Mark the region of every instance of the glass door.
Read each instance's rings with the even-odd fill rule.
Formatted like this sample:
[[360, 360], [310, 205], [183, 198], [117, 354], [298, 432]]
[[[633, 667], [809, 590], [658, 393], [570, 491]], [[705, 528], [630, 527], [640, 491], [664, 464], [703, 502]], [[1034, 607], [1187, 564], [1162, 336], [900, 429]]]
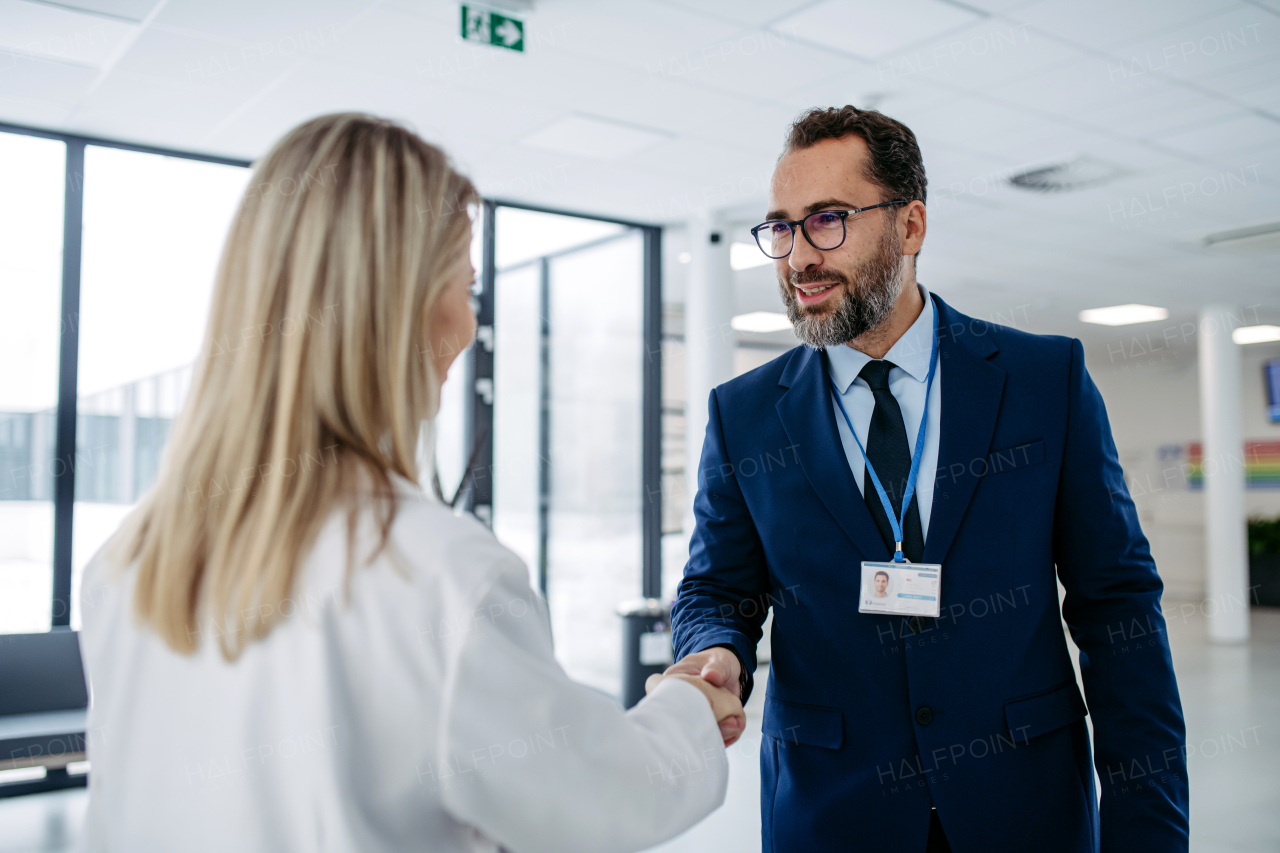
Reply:
[[558, 658], [573, 677], [616, 695], [620, 690], [621, 632], [615, 611], [620, 602], [640, 596], [644, 585], [646, 354], [646, 249], [654, 238], [645, 229], [625, 224], [498, 206], [493, 214], [492, 380], [476, 376], [479, 389], [489, 388], [492, 402], [492, 465], [475, 476], [489, 478], [494, 534], [527, 562], [531, 584], [547, 596]]

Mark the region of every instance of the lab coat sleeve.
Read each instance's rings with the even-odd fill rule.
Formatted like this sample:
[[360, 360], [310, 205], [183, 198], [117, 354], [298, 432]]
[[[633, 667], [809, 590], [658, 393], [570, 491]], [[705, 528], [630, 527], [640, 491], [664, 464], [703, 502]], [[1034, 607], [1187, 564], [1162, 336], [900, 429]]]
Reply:
[[674, 837], [706, 816], [723, 802], [727, 783], [727, 761], [719, 730], [708, 701], [696, 687], [670, 678], [628, 712], [615, 699], [572, 680], [554, 659], [548, 618], [541, 599], [529, 588], [526, 569], [513, 557], [485, 590], [468, 617], [465, 632], [448, 658], [438, 766], [433, 769], [445, 806], [457, 820], [470, 824], [513, 853], [601, 853], [642, 850]]

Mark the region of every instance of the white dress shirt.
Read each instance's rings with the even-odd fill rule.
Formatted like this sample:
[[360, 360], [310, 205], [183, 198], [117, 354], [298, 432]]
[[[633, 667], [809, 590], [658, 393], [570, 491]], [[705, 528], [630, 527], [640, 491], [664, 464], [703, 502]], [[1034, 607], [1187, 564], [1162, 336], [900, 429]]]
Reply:
[[[936, 308], [924, 286], [918, 285], [925, 306], [917, 319], [885, 355], [885, 359], [897, 366], [889, 372], [889, 388], [901, 409], [910, 452], [914, 454], [921, 418], [924, 411], [927, 379], [934, 336]], [[842, 401], [864, 449], [875, 404], [873, 392], [859, 373], [871, 359], [868, 355], [847, 345], [827, 347], [831, 376], [840, 392]], [[923, 536], [927, 539], [938, 459], [941, 412], [942, 363], [939, 358], [930, 392], [924, 448], [915, 489]], [[865, 461], [833, 397], [831, 401], [845, 455], [860, 492], [864, 489]]]
[[[192, 657], [177, 654], [133, 618], [134, 569], [119, 570], [98, 553], [83, 576], [81, 646], [93, 693], [89, 715], [90, 799], [86, 824], [87, 849], [94, 851], [498, 851], [636, 851], [676, 836], [722, 804], [728, 779], [725, 751], [708, 701], [694, 686], [670, 678], [629, 712], [614, 699], [571, 680], [555, 660], [545, 602], [528, 585], [526, 566], [474, 518], [458, 516], [402, 479], [396, 482], [401, 501], [387, 550], [368, 567], [361, 562], [347, 582], [345, 512], [335, 512], [300, 568], [288, 617], [232, 664], [221, 658], [214, 625], [200, 625], [200, 647]], [[375, 534], [366, 522], [357, 535], [356, 555], [364, 554]]]

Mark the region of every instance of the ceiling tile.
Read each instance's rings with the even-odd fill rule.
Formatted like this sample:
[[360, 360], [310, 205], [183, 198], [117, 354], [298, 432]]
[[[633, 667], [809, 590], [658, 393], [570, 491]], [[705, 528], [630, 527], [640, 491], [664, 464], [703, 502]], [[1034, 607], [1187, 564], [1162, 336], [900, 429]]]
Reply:
[[361, 69], [347, 67], [316, 59], [301, 60], [297, 70], [272, 89], [264, 99], [279, 104], [290, 103], [310, 108], [317, 114], [346, 111], [366, 112], [383, 117], [402, 120], [413, 114], [429, 113], [430, 90], [406, 81], [388, 77]]
[[1259, 184], [1257, 170], [1242, 166], [1230, 171], [1201, 166], [1185, 166], [1120, 181], [1107, 189], [1097, 209], [1099, 220], [1108, 230], [1125, 233], [1140, 233], [1182, 240], [1196, 240], [1206, 234], [1241, 222], [1241, 211], [1263, 206], [1275, 197], [1276, 190]]
[[1069, 125], [1052, 119], [1028, 115], [1023, 111], [975, 97], [956, 97], [945, 103], [938, 104], [916, 118], [910, 126], [920, 139], [941, 143], [983, 156], [1022, 158], [1027, 138], [1041, 138], [1055, 134], [1065, 135], [1073, 131]]
[[215, 39], [153, 25], [143, 32], [116, 65], [117, 71], [149, 78], [158, 83], [222, 92], [241, 97], [248, 97], [256, 93], [296, 62], [295, 58], [263, 52], [259, 46], [247, 45], [239, 46], [221, 39]]
[[1237, 100], [1254, 107], [1269, 112], [1274, 115], [1280, 116], [1280, 81], [1267, 87], [1241, 92], [1236, 95]]
[[8, 123], [45, 128], [63, 128], [73, 109], [65, 105], [26, 99], [13, 99], [0, 95], [0, 120]]
[[1220, 117], [1238, 107], [1214, 98], [1179, 81], [1153, 74], [1133, 78], [1121, 75], [1121, 65], [1112, 61], [1087, 57], [1020, 80], [991, 86], [991, 97], [1014, 108], [1035, 114], [1053, 114], [1076, 126], [1092, 126], [1102, 133], [1152, 141], [1156, 144], [1169, 129], [1185, 122]]
[[559, 0], [555, 3], [539, 4], [526, 21], [526, 32], [544, 33], [544, 47], [539, 51], [531, 33], [531, 50], [536, 52], [564, 52], [611, 66], [624, 66], [649, 75], [677, 73], [692, 66], [727, 64], [732, 65], [757, 48], [759, 41], [739, 25], [711, 19], [676, 6], [637, 0], [627, 3], [601, 3], [597, 0]]
[[889, 86], [897, 78], [927, 77], [945, 85], [977, 90], [1008, 79], [1024, 77], [1056, 64], [1079, 58], [1080, 51], [1027, 26], [1000, 19], [987, 19], [916, 46], [881, 57], [874, 65], [882, 80]]
[[1227, 97], [1235, 98], [1247, 92], [1280, 84], [1280, 63], [1270, 58], [1262, 58], [1206, 76], [1197, 81], [1202, 88], [1211, 90]]
[[251, 45], [259, 45], [275, 54], [298, 48], [308, 42], [331, 40], [337, 30], [373, 4], [373, 0], [252, 0], [220, 0], [216, 3], [205, 0], [169, 0], [156, 18], [157, 23], [186, 29]]
[[1095, 105], [1135, 99], [1145, 90], [1136, 90], [1130, 81], [1123, 81], [1107, 74], [1107, 60], [1088, 55], [1013, 81], [1007, 81], [991, 87], [988, 95], [1007, 102], [1015, 108], [1035, 110], [1039, 113], [1052, 113], [1068, 117]]
[[748, 198], [765, 199], [774, 163], [774, 156], [727, 150], [713, 141], [682, 139], [665, 141], [629, 158], [628, 162], [640, 168], [662, 173], [689, 182], [691, 192], [722, 200], [727, 205]]
[[205, 127], [201, 139], [202, 147], [253, 160], [263, 156], [284, 133], [304, 121], [321, 114], [314, 106], [271, 97], [267, 95], [236, 106], [233, 111], [223, 114], [215, 125]]
[[777, 100], [801, 109], [817, 106], [841, 106], [849, 104], [865, 109], [875, 109], [910, 125], [910, 117], [929, 111], [934, 106], [954, 100], [955, 94], [939, 86], [937, 82], [924, 76], [908, 77], [887, 77], [868, 64], [861, 72], [838, 78], [819, 77], [807, 80]]
[[813, 0], [736, 0], [732, 3], [727, 3], [722, 0], [656, 0], [664, 5], [675, 6], [715, 19], [730, 21], [749, 27], [761, 27], [768, 23], [790, 15], [796, 10], [810, 4]]
[[520, 140], [520, 144], [545, 151], [596, 160], [611, 161], [631, 156], [670, 139], [670, 135], [645, 128], [583, 115], [574, 115], [560, 119]]
[[1098, 49], [1124, 43], [1208, 16], [1238, 4], [1238, 0], [1127, 0], [1123, 4], [1111, 0], [1044, 0], [1018, 9], [1009, 15], [1053, 35], [1090, 48]]
[[490, 144], [511, 145], [521, 136], [548, 123], [548, 112], [544, 105], [480, 95], [454, 87], [425, 87], [365, 70], [339, 66], [329, 61], [303, 60], [297, 70], [240, 112], [208, 140], [210, 144], [234, 144], [236, 150], [259, 154], [287, 130], [302, 121], [326, 113], [351, 110], [362, 111], [400, 121], [461, 160], [470, 154], [458, 146], [459, 141], [480, 137]]
[[[1276, 218], [1280, 193], [1269, 174], [1280, 141], [1257, 110], [1279, 110], [1280, 62], [1260, 43], [1270, 30], [1260, 28], [1258, 50], [1192, 68], [1192, 78], [1124, 65], [1126, 54], [1224, 30], [1228, 9], [1268, 15], [1261, 7], [1206, 0], [1022, 2], [1018, 0], [916, 0], [908, 4], [678, 0], [602, 3], [589, 0], [538, 0], [527, 22], [527, 54], [460, 42], [456, 0], [171, 1], [77, 114], [67, 112], [97, 76], [95, 69], [28, 58], [22, 67], [0, 52], [0, 119], [195, 150], [256, 157], [293, 125], [321, 113], [354, 108], [396, 118], [442, 146], [487, 195], [659, 223], [678, 223], [699, 212], [720, 211], [752, 223], [788, 124], [802, 108], [850, 103], [878, 108], [918, 131], [930, 180], [930, 233], [920, 278], [973, 309], [1003, 318], [1021, 310], [1041, 326], [1079, 334], [1073, 310], [1121, 301], [1196, 305], [1207, 281], [1232, 281], [1234, 296], [1274, 287], [1274, 260], [1206, 252], [1194, 242], [1206, 232]], [[608, 163], [527, 148], [519, 140], [577, 113], [657, 129], [661, 141]], [[1082, 154], [1124, 167], [1125, 175], [1104, 186], [1070, 193], [1032, 194], [1008, 186], [1013, 170]], [[149, 0], [69, 0], [126, 16], [143, 14]], [[763, 267], [754, 297], [774, 308], [773, 284]], [[816, 37], [787, 27], [788, 19], [823, 23]], [[1089, 50], [1119, 45], [1113, 56], [1079, 55], [1070, 41]]]
[[137, 30], [135, 25], [55, 6], [18, 0], [0, 0], [0, 48], [17, 54], [50, 59], [99, 68], [104, 66], [118, 49], [134, 36]]
[[1208, 96], [1180, 85], [1163, 84], [1141, 93], [1140, 97], [1127, 97], [1082, 109], [1077, 116], [1080, 121], [1103, 130], [1132, 138], [1140, 138], [1158, 141], [1163, 133], [1175, 128], [1219, 118], [1239, 110], [1238, 106], [1219, 98]]
[[734, 38], [717, 43], [708, 43], [682, 56], [663, 61], [659, 64], [661, 76], [674, 77], [752, 98], [774, 100], [810, 80], [850, 80], [870, 78], [875, 74], [866, 62], [814, 50], [812, 44], [784, 31], [755, 30], [739, 32]]
[[566, 111], [577, 110], [595, 114], [607, 114], [599, 107], [612, 101], [616, 84], [644, 79], [644, 72], [580, 56], [563, 46], [551, 46], [522, 53], [461, 41], [452, 27], [439, 21], [376, 9], [341, 30], [335, 40], [316, 52], [324, 58], [377, 72], [431, 91], [468, 91], [477, 107], [482, 109], [486, 97], [522, 102]]
[[982, 16], [957, 6], [935, 0], [898, 0], [892, 4], [867, 0], [824, 0], [815, 5], [776, 21], [771, 27], [783, 33], [859, 57], [877, 59], [914, 44], [921, 43], [980, 20]]
[[1267, 120], [1255, 114], [1243, 112], [1229, 118], [1212, 120], [1195, 127], [1162, 135], [1159, 141], [1163, 145], [1205, 160], [1219, 162], [1236, 154], [1265, 145], [1275, 145], [1280, 147], [1280, 121]]
[[474, 74], [495, 65], [514, 74], [524, 60], [524, 65], [537, 64], [534, 53], [521, 55], [486, 45], [462, 41], [453, 27], [435, 19], [407, 14], [396, 10], [375, 8], [340, 28], [331, 29], [332, 37], [315, 47], [315, 55], [360, 67], [426, 87], [441, 86], [458, 86]]
[[157, 4], [160, 0], [61, 0], [57, 5], [74, 9], [94, 12], [139, 22], [143, 20]]
[[171, 82], [121, 73], [113, 73], [99, 86], [75, 114], [77, 129], [111, 138], [137, 141], [153, 139], [160, 144], [204, 150], [208, 149], [196, 142], [241, 104], [241, 99], [230, 93], [196, 89]]
[[98, 75], [98, 71], [89, 67], [39, 59], [28, 54], [15, 54], [0, 50], [0, 98], [37, 101], [71, 108], [82, 98]]
[[1280, 18], [1252, 6], [1241, 6], [1152, 35], [1112, 47], [1108, 51], [1130, 69], [1139, 69], [1178, 79], [1198, 82], [1245, 65], [1257, 68], [1257, 62], [1272, 64], [1280, 53]]
[[591, 110], [593, 114], [665, 129], [678, 129], [681, 137], [713, 139], [728, 148], [777, 154], [785, 132], [795, 114], [793, 109], [732, 94], [721, 92], [677, 78], [653, 78], [628, 72], [611, 78], [610, 97], [594, 98]]
[[1039, 0], [965, 0], [964, 5], [990, 13], [996, 14], [1012, 12], [1020, 8], [1039, 2]]

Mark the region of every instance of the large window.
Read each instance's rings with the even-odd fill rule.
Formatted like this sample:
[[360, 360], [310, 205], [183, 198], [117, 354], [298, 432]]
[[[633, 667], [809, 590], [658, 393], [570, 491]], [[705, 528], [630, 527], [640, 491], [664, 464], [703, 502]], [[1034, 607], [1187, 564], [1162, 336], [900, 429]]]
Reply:
[[62, 141], [0, 132], [0, 294], [5, 320], [0, 342], [0, 466], [0, 633], [38, 632], [50, 629], [52, 609], [54, 521], [53, 483], [56, 406], [58, 401], [64, 182], [66, 147]]
[[[645, 408], [657, 400], [646, 401], [646, 262], [647, 230], [618, 223], [498, 206], [495, 214], [493, 361], [492, 517], [495, 534], [527, 562], [533, 583], [547, 594], [557, 656], [572, 676], [613, 694], [620, 691], [621, 652], [617, 605], [642, 593], [645, 556]], [[650, 484], [651, 498], [660, 503], [661, 490]]]
[[[184, 404], [205, 331], [216, 269], [229, 225], [251, 175], [244, 164], [34, 131], [0, 134], [0, 278], [8, 325], [0, 342], [5, 367], [0, 382], [0, 634], [80, 626], [78, 590], [82, 570], [154, 482], [175, 416]], [[485, 521], [529, 565], [531, 584], [547, 593], [559, 659], [577, 677], [616, 694], [621, 658], [617, 604], [659, 590], [660, 490], [658, 275], [659, 228], [486, 203], [474, 230], [473, 261], [482, 273], [474, 302], [481, 323], [477, 341], [449, 373], [433, 435], [440, 491]]]
[[89, 145], [85, 153], [85, 167], [76, 448], [78, 460], [75, 489], [71, 626], [79, 628], [78, 580], [84, 567], [154, 480], [172, 422], [183, 402], [204, 334], [216, 268], [229, 225], [248, 182], [249, 170], [239, 167]]
[[247, 166], [31, 131], [0, 133], [0, 288], [7, 323], [0, 344], [0, 482], [0, 633], [26, 633], [79, 625], [78, 586], [80, 572], [154, 480], [172, 420], [182, 404], [203, 335], [214, 274], [228, 226], [249, 177]]

